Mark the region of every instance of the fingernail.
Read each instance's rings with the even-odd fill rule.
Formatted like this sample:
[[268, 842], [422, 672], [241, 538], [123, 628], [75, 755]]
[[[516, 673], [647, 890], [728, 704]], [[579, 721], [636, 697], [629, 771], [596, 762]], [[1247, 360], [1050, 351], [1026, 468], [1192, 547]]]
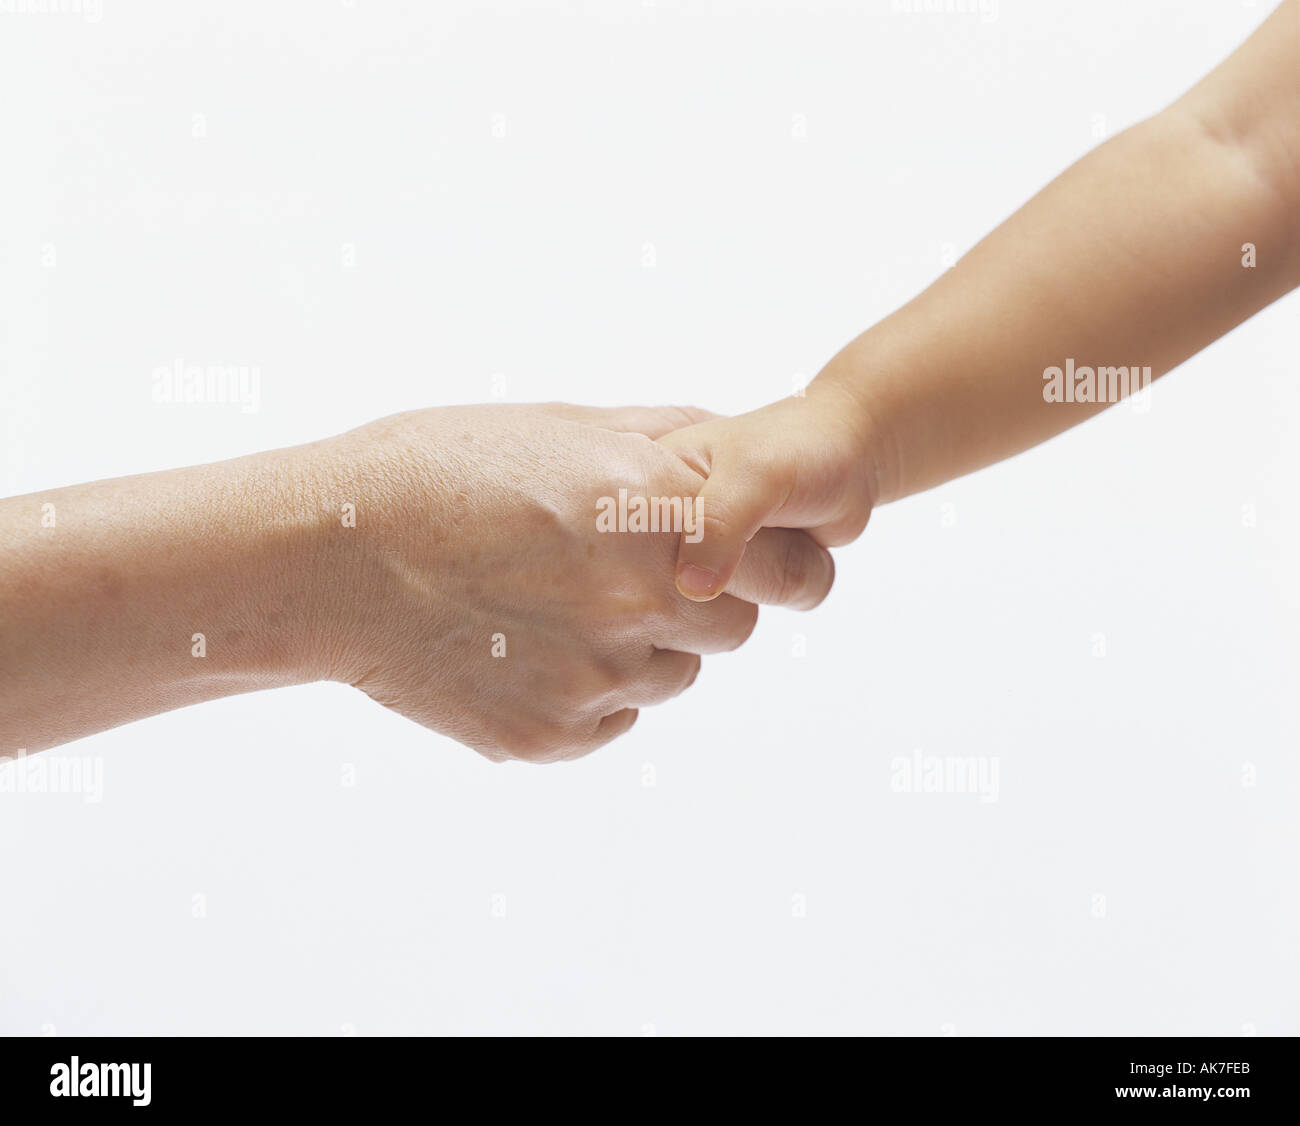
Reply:
[[717, 593], [718, 575], [714, 572], [689, 563], [679, 565], [676, 574], [676, 584], [680, 593], [693, 601], [705, 601], [711, 599]]

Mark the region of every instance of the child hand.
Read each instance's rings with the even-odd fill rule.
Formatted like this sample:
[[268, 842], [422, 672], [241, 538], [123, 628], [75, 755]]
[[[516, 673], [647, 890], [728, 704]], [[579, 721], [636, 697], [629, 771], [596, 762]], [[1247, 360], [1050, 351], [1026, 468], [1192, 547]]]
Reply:
[[845, 390], [818, 380], [802, 396], [788, 398], [744, 415], [709, 420], [667, 434], [658, 440], [707, 480], [701, 492], [703, 536], [693, 543], [683, 536], [676, 569], [677, 589], [694, 601], [709, 601], [727, 589], [749, 541], [763, 527], [802, 528], [824, 547], [849, 543], [862, 533], [878, 493], [874, 449], [866, 414]]

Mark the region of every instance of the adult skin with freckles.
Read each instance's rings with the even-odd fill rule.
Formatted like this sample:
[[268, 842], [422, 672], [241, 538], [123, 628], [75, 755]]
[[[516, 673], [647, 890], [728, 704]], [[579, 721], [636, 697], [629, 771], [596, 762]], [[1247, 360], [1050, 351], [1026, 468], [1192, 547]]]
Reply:
[[829, 554], [801, 532], [777, 530], [756, 538], [729, 594], [705, 606], [684, 599], [673, 584], [677, 534], [600, 534], [596, 501], [623, 488], [638, 496], [695, 497], [703, 479], [651, 439], [709, 415], [684, 408], [600, 409], [543, 405], [430, 409], [394, 416], [328, 440], [215, 464], [80, 485], [0, 501], [0, 754], [35, 751], [166, 710], [241, 692], [323, 680], [353, 684], [379, 702], [492, 758], [551, 761], [583, 755], [629, 729], [641, 708], [670, 699], [694, 682], [702, 655], [734, 649], [748, 638], [762, 602], [805, 608], [821, 602], [834, 576]]

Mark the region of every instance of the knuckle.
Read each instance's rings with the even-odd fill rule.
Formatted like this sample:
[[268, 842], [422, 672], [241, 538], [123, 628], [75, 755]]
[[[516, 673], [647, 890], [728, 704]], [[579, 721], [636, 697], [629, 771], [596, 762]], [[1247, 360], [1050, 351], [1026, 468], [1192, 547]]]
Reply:
[[628, 679], [624, 671], [611, 660], [605, 659], [592, 665], [574, 702], [575, 710], [586, 710], [597, 707], [624, 691]]
[[503, 748], [510, 757], [516, 760], [534, 763], [548, 762], [555, 752], [555, 741], [553, 736], [543, 728], [528, 728], [512, 732], [503, 742]]
[[794, 603], [804, 596], [808, 584], [809, 574], [809, 565], [803, 544], [797, 534], [786, 535], [784, 548], [782, 552], [778, 577], [777, 603], [783, 605]]
[[700, 511], [697, 519], [701, 543], [718, 542], [727, 542], [739, 534], [733, 518], [725, 511], [719, 513], [714, 505], [706, 498], [700, 502]]
[[829, 556], [827, 554], [826, 575], [805, 589], [803, 597], [791, 604], [793, 608], [800, 610], [810, 610], [815, 608], [823, 602], [829, 593], [833, 583], [833, 563], [829, 561]]
[[725, 510], [720, 512], [716, 500], [712, 505], [702, 504], [703, 510], [700, 515], [700, 523], [706, 530], [711, 529], [720, 535], [725, 536], [733, 530], [734, 523], [729, 514]]
[[727, 643], [726, 651], [733, 651], [739, 648], [749, 640], [757, 624], [759, 609], [756, 603], [740, 603], [743, 608], [738, 617], [737, 628]]
[[632, 728], [638, 721], [640, 712], [636, 707], [622, 710], [614, 716], [608, 717], [615, 720], [612, 732], [603, 728], [604, 721], [598, 723], [594, 739], [601, 744], [605, 743], [624, 734]]
[[675, 424], [674, 429], [684, 429], [701, 424], [710, 416], [701, 407], [674, 405], [667, 409], [670, 416]]

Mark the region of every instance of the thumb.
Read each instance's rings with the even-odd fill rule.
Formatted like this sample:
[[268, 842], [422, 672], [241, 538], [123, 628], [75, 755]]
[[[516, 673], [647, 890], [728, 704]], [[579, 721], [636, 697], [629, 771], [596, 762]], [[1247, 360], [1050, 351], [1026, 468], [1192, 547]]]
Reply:
[[694, 601], [708, 601], [723, 593], [740, 563], [748, 542], [763, 526], [776, 507], [757, 475], [715, 460], [695, 502], [692, 520], [684, 525], [676, 571], [676, 584], [681, 594]]

